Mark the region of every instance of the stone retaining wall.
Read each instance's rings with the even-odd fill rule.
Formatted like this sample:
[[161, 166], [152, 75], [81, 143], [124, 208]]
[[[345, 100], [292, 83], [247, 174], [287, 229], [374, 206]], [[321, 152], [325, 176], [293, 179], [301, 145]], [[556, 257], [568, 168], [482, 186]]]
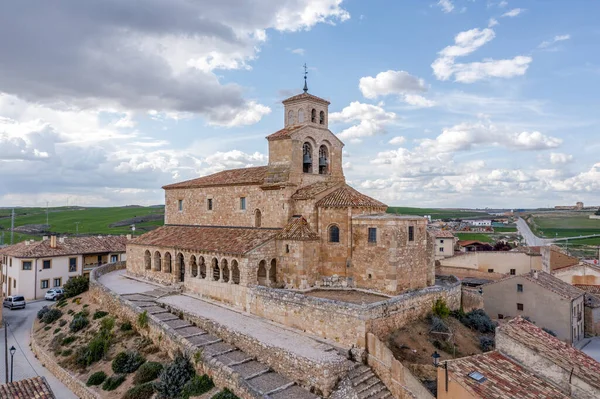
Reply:
[[434, 399], [434, 397], [409, 370], [403, 366], [401, 362], [396, 359], [390, 349], [373, 334], [367, 333], [367, 349], [368, 353], [367, 360], [368, 364], [373, 370], [373, 371], [381, 380], [396, 399], [412, 399], [416, 398], [423, 399]]
[[469, 312], [476, 309], [483, 309], [484, 307], [483, 295], [479, 293], [479, 288], [467, 288], [463, 286], [462, 289], [462, 296], [461, 305], [464, 312]]
[[[143, 310], [96, 281], [100, 276], [113, 271], [125, 269], [125, 264], [120, 264], [110, 264], [94, 269], [90, 275], [90, 294], [94, 301], [102, 306], [104, 310], [117, 316], [122, 320], [126, 320], [137, 326], [138, 322], [138, 316]], [[196, 369], [199, 374], [208, 374], [217, 386], [227, 387], [238, 396], [243, 399], [256, 399], [263, 398], [250, 388], [246, 381], [232, 369], [214, 358], [206, 358], [202, 356], [203, 360], [196, 365]], [[154, 344], [158, 346], [172, 357], [179, 351], [188, 354], [193, 360], [195, 354], [200, 351], [185, 340], [170, 331], [167, 325], [151, 315], [148, 315], [148, 328], [137, 328], [140, 334], [152, 340]]]
[[32, 328], [31, 339], [31, 347], [32, 351], [45, 368], [46, 368], [59, 380], [81, 399], [101, 399], [101, 396], [87, 388], [84, 382], [55, 362], [52, 356], [46, 353], [38, 344]]

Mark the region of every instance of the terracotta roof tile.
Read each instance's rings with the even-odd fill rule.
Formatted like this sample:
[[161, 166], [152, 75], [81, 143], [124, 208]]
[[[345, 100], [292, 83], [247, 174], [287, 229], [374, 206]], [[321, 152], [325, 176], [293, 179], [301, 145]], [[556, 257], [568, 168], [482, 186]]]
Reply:
[[459, 240], [458, 243], [458, 245], [463, 247], [475, 244], [483, 245], [487, 244], [486, 243], [475, 240]]
[[302, 200], [315, 198], [319, 194], [332, 188], [343, 184], [339, 181], [332, 181], [330, 180], [328, 181], [319, 182], [305, 186], [299, 189], [292, 195], [292, 199], [297, 200]]
[[447, 230], [433, 230], [432, 233], [437, 238], [456, 238], [452, 232]]
[[281, 230], [277, 229], [239, 227], [193, 226], [176, 225], [165, 225], [149, 232], [131, 241], [129, 245], [156, 246], [199, 251], [242, 255], [272, 239]]
[[310, 241], [319, 240], [318, 234], [311, 229], [307, 221], [304, 217], [300, 216], [301, 217], [293, 217], [290, 221], [279, 234], [275, 237], [280, 240]]
[[56, 399], [49, 385], [44, 377], [38, 376], [31, 378], [0, 385], [0, 399]]
[[299, 100], [308, 99], [319, 102], [324, 103], [328, 105], [330, 104], [330, 102], [322, 98], [313, 95], [308, 93], [302, 93], [288, 98], [282, 101], [283, 104]]
[[194, 179], [163, 186], [163, 189], [196, 188], [201, 187], [215, 186], [232, 185], [248, 185], [261, 184], [264, 182], [268, 168], [267, 166], [261, 166], [257, 167], [252, 167], [226, 170], [213, 174]]
[[519, 275], [511, 276], [507, 277], [486, 285], [496, 284], [509, 279], [518, 278], [523, 278], [559, 295], [571, 300], [575, 299], [583, 295], [584, 291], [570, 284], [569, 284], [550, 274], [542, 271], [531, 271], [531, 272]]
[[[539, 378], [497, 351], [493, 351], [482, 354], [448, 361], [447, 366], [452, 379], [472, 393], [474, 397], [485, 399], [518, 398], [522, 399], [557, 398], [569, 398], [556, 387]], [[473, 372], [479, 372], [486, 379], [479, 382], [468, 375]]]
[[547, 333], [538, 327], [519, 316], [500, 326], [498, 330], [513, 339], [528, 347], [543, 357], [567, 371], [570, 374], [573, 369], [573, 374], [594, 387], [600, 388], [600, 364], [592, 358], [581, 351], [567, 344]]
[[387, 208], [387, 205], [361, 193], [346, 184], [323, 198], [315, 204], [319, 207], [358, 207], [381, 208]]
[[92, 236], [90, 237], [71, 237], [57, 238], [55, 248], [51, 248], [51, 240], [48, 239], [31, 243], [23, 242], [3, 248], [0, 253], [6, 255], [21, 258], [33, 258], [50, 257], [71, 255], [116, 252], [125, 252], [126, 246], [128, 239], [124, 236]]
[[307, 126], [307, 124], [297, 124], [295, 125], [289, 126], [282, 129], [266, 137], [268, 141], [269, 140], [278, 140], [290, 138], [291, 134]]
[[574, 286], [589, 293], [593, 294], [600, 295], [600, 285], [590, 285], [578, 284], [574, 284]]

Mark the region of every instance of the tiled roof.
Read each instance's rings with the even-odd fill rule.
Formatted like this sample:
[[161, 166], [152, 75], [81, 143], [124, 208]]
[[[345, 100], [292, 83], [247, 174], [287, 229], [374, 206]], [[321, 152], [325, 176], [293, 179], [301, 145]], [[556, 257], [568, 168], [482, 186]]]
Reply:
[[278, 140], [290, 138], [291, 134], [307, 126], [307, 124], [297, 124], [295, 125], [289, 126], [282, 129], [266, 137], [268, 141], [269, 140]]
[[258, 167], [252, 167], [226, 170], [206, 176], [194, 179], [176, 183], [163, 186], [163, 189], [196, 188], [201, 187], [215, 186], [232, 185], [245, 185], [262, 184], [266, 177], [268, 166], [260, 166]]
[[313, 231], [304, 217], [300, 216], [301, 217], [293, 217], [290, 221], [279, 234], [275, 237], [280, 240], [312, 241], [319, 240], [318, 234]]
[[549, 360], [565, 370], [569, 373], [572, 373], [582, 380], [595, 387], [600, 389], [600, 364], [592, 358], [581, 351], [567, 344], [547, 333], [538, 327], [519, 316], [500, 326], [499, 331], [503, 333], [531, 349], [541, 356]]
[[600, 295], [600, 285], [590, 285], [578, 284], [574, 284], [574, 286], [589, 293], [593, 294]]
[[541, 247], [539, 246], [518, 246], [518, 247], [511, 249], [510, 252], [517, 252], [531, 254], [541, 254]]
[[130, 244], [136, 245], [170, 247], [177, 249], [242, 255], [257, 247], [273, 238], [281, 230], [277, 229], [239, 227], [193, 226], [176, 225], [165, 225], [149, 232], [131, 241]]
[[[485, 399], [518, 398], [522, 399], [559, 398], [569, 398], [556, 387], [539, 378], [497, 351], [493, 351], [482, 354], [447, 361], [448, 372], [452, 373], [451, 378], [466, 389], [471, 392], [474, 397]], [[478, 372], [486, 379], [481, 382], [477, 381], [468, 375], [473, 372]]]
[[89, 237], [64, 237], [61, 243], [61, 238], [56, 238], [56, 247], [52, 248], [50, 239], [40, 241], [28, 242], [23, 242], [10, 246], [4, 248], [0, 250], [0, 254], [21, 258], [34, 258], [51, 257], [73, 255], [115, 252], [125, 252], [126, 246], [128, 239], [124, 236], [93, 236]]
[[328, 105], [330, 104], [330, 102], [322, 98], [313, 95], [308, 93], [302, 93], [297, 95], [296, 95], [286, 99], [281, 102], [284, 104], [298, 100], [309, 99], [315, 101], [324, 103]]
[[381, 208], [386, 208], [388, 206], [372, 198], [360, 193], [348, 185], [345, 185], [340, 188], [327, 195], [315, 204], [319, 207], [358, 207]]
[[56, 399], [49, 385], [44, 377], [37, 376], [35, 377], [0, 385], [0, 399]]
[[454, 234], [450, 231], [446, 230], [433, 230], [432, 232], [436, 238], [455, 238]]
[[475, 244], [481, 245], [485, 245], [486, 243], [474, 240], [459, 240], [458, 243], [458, 245], [463, 247]]
[[516, 278], [523, 278], [544, 288], [568, 299], [572, 300], [577, 298], [584, 294], [584, 291], [570, 284], [569, 284], [550, 274], [542, 271], [536, 271], [535, 270], [524, 274], [509, 276], [507, 277], [486, 285], [496, 284], [504, 281]]
[[333, 181], [329, 180], [327, 181], [319, 182], [305, 186], [299, 189], [292, 195], [292, 199], [297, 200], [302, 200], [315, 198], [319, 194], [325, 191], [341, 184], [341, 181]]

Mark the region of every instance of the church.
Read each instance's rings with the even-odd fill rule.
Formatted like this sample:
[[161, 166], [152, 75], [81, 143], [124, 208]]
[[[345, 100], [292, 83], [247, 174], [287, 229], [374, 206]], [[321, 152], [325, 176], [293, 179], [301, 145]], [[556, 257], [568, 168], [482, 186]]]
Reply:
[[210, 175], [165, 186], [165, 225], [130, 241], [127, 246], [127, 268], [129, 273], [164, 284], [179, 286], [185, 291], [217, 300], [246, 309], [249, 290], [260, 286], [278, 289], [301, 291], [320, 287], [349, 288], [372, 291], [390, 296], [434, 285], [434, 239], [427, 231], [427, 220], [422, 217], [387, 214], [385, 204], [359, 192], [345, 182], [342, 155], [343, 143], [328, 128], [329, 101], [308, 93], [305, 86], [304, 92], [284, 100], [284, 128], [265, 137], [268, 143], [268, 165], [223, 171]]

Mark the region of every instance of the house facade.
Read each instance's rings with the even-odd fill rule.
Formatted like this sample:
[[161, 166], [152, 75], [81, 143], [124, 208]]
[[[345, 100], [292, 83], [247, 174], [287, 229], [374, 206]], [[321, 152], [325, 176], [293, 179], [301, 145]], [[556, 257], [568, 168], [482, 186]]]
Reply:
[[127, 237], [123, 236], [75, 237], [59, 237], [53, 236], [39, 241], [26, 241], [0, 249], [0, 262], [2, 270], [2, 283], [4, 296], [23, 295], [26, 300], [42, 299], [50, 288], [60, 288], [72, 277], [83, 275], [88, 275], [93, 268], [106, 263], [126, 260], [126, 247]]
[[304, 289], [326, 285], [369, 289], [392, 295], [434, 284], [434, 239], [427, 231], [427, 218], [386, 214], [386, 205], [359, 192], [346, 184], [342, 166], [343, 143], [328, 128], [328, 101], [306, 93], [283, 100], [285, 128], [267, 136], [269, 159], [267, 166], [229, 170], [191, 180], [165, 186], [165, 225], [134, 240], [127, 246], [127, 268], [129, 273], [165, 284], [179, 284], [191, 292], [213, 298], [241, 308], [248, 306], [248, 290], [257, 285], [277, 288]]
[[451, 231], [443, 230], [434, 230], [433, 234], [435, 238], [435, 260], [438, 260], [454, 256], [454, 250], [455, 244], [457, 239]]
[[485, 311], [493, 318], [503, 319], [520, 316], [527, 317], [539, 327], [548, 329], [554, 332], [560, 340], [573, 344], [584, 338], [584, 291], [564, 282], [550, 274], [540, 271], [533, 271], [526, 274], [512, 276], [482, 286]]

